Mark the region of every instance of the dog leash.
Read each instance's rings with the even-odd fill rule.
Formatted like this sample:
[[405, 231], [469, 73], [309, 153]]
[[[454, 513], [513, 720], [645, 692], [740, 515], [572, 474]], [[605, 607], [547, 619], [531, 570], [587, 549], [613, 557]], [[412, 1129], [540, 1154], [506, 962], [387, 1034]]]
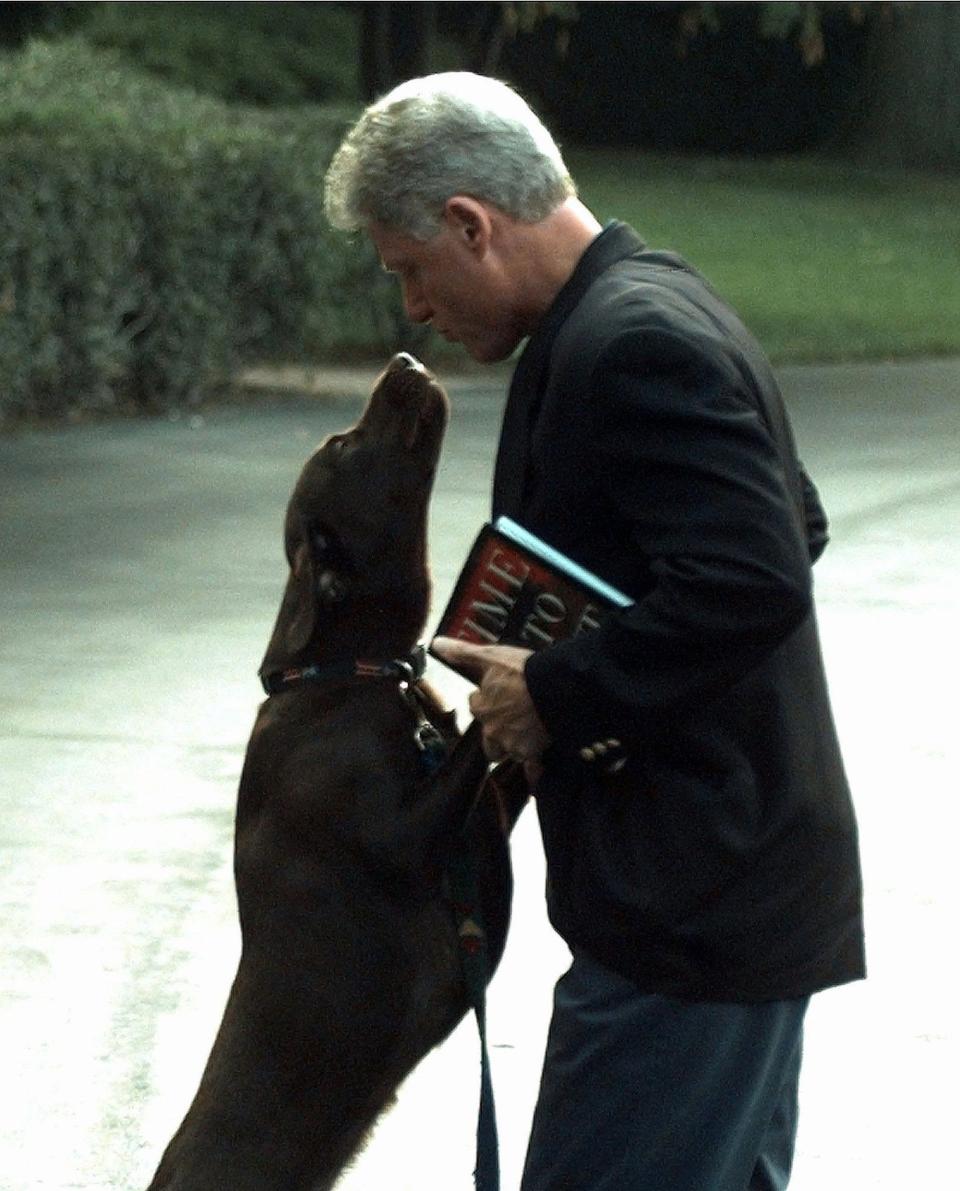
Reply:
[[475, 865], [467, 849], [463, 846], [454, 857], [448, 869], [448, 873], [460, 947], [461, 964], [468, 993], [477, 1022], [481, 1055], [481, 1088], [477, 1130], [476, 1162], [474, 1172], [475, 1191], [499, 1191], [500, 1181], [498, 1132], [486, 1027], [486, 988], [489, 978], [489, 969], [486, 936], [481, 915]]
[[[447, 868], [447, 876], [458, 939], [461, 967], [469, 999], [477, 1022], [481, 1055], [481, 1088], [477, 1129], [476, 1162], [473, 1174], [476, 1191], [499, 1191], [500, 1181], [498, 1132], [486, 1027], [486, 990], [490, 975], [486, 932], [483, 921], [475, 862], [466, 841], [462, 839]], [[439, 739], [422, 747], [422, 765], [428, 773], [435, 772], [444, 762], [447, 752], [446, 743]]]

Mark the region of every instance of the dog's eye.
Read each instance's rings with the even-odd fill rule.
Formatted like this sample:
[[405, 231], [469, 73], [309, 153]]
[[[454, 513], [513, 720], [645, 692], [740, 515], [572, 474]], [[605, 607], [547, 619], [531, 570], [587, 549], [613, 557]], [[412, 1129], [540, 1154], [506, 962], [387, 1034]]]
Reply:
[[326, 441], [324, 448], [324, 455], [329, 460], [337, 460], [343, 457], [352, 456], [356, 447], [360, 444], [363, 436], [359, 429], [355, 428], [348, 432], [331, 435]]
[[311, 521], [306, 524], [305, 530], [315, 561], [341, 560], [343, 555], [343, 547], [338, 535], [325, 523], [321, 521]]
[[329, 552], [332, 546], [332, 540], [325, 528], [317, 525], [311, 525], [307, 527], [307, 532], [312, 550], [316, 558], [321, 558]]

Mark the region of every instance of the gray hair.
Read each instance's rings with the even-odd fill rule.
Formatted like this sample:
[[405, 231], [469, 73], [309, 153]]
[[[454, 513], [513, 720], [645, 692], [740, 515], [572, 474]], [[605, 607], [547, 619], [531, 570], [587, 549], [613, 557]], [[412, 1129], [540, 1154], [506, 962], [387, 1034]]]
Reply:
[[373, 221], [423, 241], [438, 233], [446, 200], [458, 193], [491, 203], [519, 221], [537, 223], [577, 191], [552, 136], [522, 98], [503, 82], [467, 72], [448, 72], [404, 82], [366, 109], [336, 152], [325, 178], [325, 211], [332, 226], [353, 231]]

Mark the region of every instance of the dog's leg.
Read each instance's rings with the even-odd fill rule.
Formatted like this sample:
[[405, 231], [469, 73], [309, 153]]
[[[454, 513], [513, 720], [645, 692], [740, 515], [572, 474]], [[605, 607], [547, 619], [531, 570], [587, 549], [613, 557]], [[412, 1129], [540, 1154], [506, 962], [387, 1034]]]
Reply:
[[[377, 938], [375, 909], [359, 923], [358, 939], [351, 938], [339, 894], [332, 909], [306, 907], [292, 916], [281, 906], [269, 914], [263, 941], [244, 949], [222, 1022], [193, 1104], [166, 1152], [149, 1191], [329, 1191], [407, 1072], [442, 1035], [409, 1039], [406, 1017], [416, 963], [404, 936]], [[456, 1023], [451, 1007], [447, 1029]]]
[[426, 878], [438, 879], [446, 867], [450, 855], [479, 799], [483, 796], [489, 765], [483, 750], [479, 724], [473, 721], [435, 772], [426, 774], [411, 786], [403, 802], [389, 817], [364, 824], [364, 845], [368, 855], [384, 870], [420, 883]]

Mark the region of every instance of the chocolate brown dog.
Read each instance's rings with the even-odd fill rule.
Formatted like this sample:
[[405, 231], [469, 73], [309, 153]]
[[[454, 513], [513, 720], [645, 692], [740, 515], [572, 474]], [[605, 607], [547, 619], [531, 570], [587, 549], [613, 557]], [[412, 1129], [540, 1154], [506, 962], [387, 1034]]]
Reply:
[[506, 836], [522, 804], [523, 789], [489, 780], [478, 733], [471, 728], [458, 742], [453, 722], [418, 677], [415, 646], [428, 614], [427, 510], [447, 418], [447, 399], [433, 377], [410, 356], [391, 360], [356, 427], [330, 438], [307, 460], [288, 506], [285, 533], [290, 575], [261, 671], [269, 695], [255, 722], [240, 783], [235, 833], [235, 871], [243, 951], [220, 1029], [193, 1104], [164, 1154], [149, 1191], [321, 1191], [331, 1187], [408, 1071], [457, 1024], [468, 1005], [444, 868], [466, 838], [477, 869], [492, 969], [501, 954], [509, 915], [511, 880]]

